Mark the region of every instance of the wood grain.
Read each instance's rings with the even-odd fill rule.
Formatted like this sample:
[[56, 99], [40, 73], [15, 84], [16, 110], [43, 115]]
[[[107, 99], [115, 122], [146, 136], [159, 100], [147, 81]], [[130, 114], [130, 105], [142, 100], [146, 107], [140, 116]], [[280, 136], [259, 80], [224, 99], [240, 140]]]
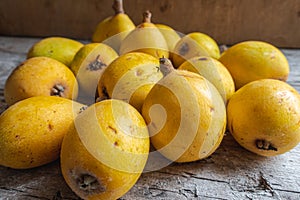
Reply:
[[[215, 199], [238, 200], [242, 199], [283, 200], [287, 199], [294, 200], [300, 199], [300, 145], [291, 151], [282, 155], [267, 158], [256, 155], [245, 150], [236, 143], [229, 133], [224, 138], [221, 145], [213, 155], [206, 159], [195, 162], [183, 164], [172, 164], [160, 170], [144, 173], [142, 175], [134, 187], [125, 195], [121, 199], [125, 200], [140, 199], [144, 200], [161, 199], [201, 199], [208, 200]], [[79, 199], [70, 189], [65, 183], [60, 171], [59, 160], [47, 165], [32, 169], [26, 170], [16, 170], [4, 167], [0, 167], [0, 199], [7, 200], [33, 200], [42, 199], [46, 200]], [[0, 105], [4, 107], [3, 96], [3, 89], [5, 80], [14, 67], [23, 61], [26, 57], [26, 53], [33, 43], [41, 38], [0, 37]], [[300, 49], [282, 49], [283, 53], [287, 56], [291, 68], [291, 72], [288, 82], [300, 92], [300, 83], [299, 79], [300, 75]]]
[[[300, 47], [300, 4], [299, 0], [226, 0], [219, 1], [213, 0], [191, 0], [187, 1], [175, 0], [163, 0], [159, 1], [151, 0], [146, 1], [142, 0], [124, 0], [125, 11], [132, 19], [137, 24], [141, 23], [142, 17], [142, 13], [148, 8], [153, 14], [153, 23], [163, 23], [172, 26], [175, 30], [185, 34], [195, 31], [198, 31], [206, 33], [213, 37], [219, 44], [232, 44], [246, 40], [264, 40], [273, 44], [279, 47]], [[112, 0], [77, 0], [76, 3], [72, 0], [3, 0], [0, 3], [0, 34], [4, 35], [23, 36], [48, 36], [59, 35], [73, 38], [90, 39], [97, 23], [109, 16], [113, 15], [112, 4]]]

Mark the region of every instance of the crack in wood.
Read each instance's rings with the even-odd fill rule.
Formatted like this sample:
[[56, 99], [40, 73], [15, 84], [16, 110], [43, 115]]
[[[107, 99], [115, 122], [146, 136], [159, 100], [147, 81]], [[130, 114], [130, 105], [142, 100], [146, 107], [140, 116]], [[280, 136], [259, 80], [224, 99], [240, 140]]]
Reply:
[[[220, 180], [211, 178], [204, 177], [200, 177], [195, 174], [189, 172], [185, 172], [184, 170], [184, 173], [189, 175], [191, 177], [196, 179], [209, 181], [221, 183], [229, 184], [229, 182], [224, 180]], [[180, 175], [179, 173], [178, 175]]]
[[161, 188], [154, 187], [150, 187], [147, 189], [151, 190], [155, 190], [163, 192], [155, 195], [152, 195], [151, 191], [149, 191], [151, 195], [151, 196], [156, 197], [161, 196], [166, 192], [174, 193], [179, 195], [183, 195], [179, 192], [175, 191]]
[[300, 191], [288, 190], [277, 188], [276, 187], [276, 191], [286, 192], [289, 193], [300, 194]]
[[20, 192], [21, 193], [25, 193], [25, 191], [18, 189], [14, 188], [0, 187], [0, 190], [5, 190], [10, 192], [11, 191]]
[[62, 195], [60, 191], [57, 191], [55, 195], [53, 196], [52, 200], [62, 200], [63, 199]]
[[213, 196], [201, 195], [197, 196], [200, 197], [201, 200], [201, 197], [212, 199], [221, 200], [227, 200], [229, 199], [217, 197]]
[[264, 189], [270, 191], [270, 192], [272, 196], [273, 197], [279, 199], [281, 199], [279, 194], [278, 193], [273, 187], [272, 185], [267, 179], [261, 171], [260, 173], [260, 178], [259, 182], [261, 186], [263, 186]]
[[5, 190], [9, 192], [12, 191], [10, 192], [16, 191], [14, 192], [22, 193], [21, 196], [34, 198], [38, 199], [51, 200], [51, 199], [44, 197], [30, 194], [26, 193], [29, 191], [26, 191], [19, 189], [14, 188], [0, 187], [0, 189]]
[[229, 182], [224, 180], [220, 180], [204, 177], [202, 177], [196, 176], [196, 174], [189, 172], [183, 171], [183, 174], [172, 173], [168, 172], [162, 172], [158, 171], [157, 173], [165, 174], [175, 176], [180, 176], [186, 178], [194, 178], [196, 179], [209, 181], [222, 183], [229, 184]]
[[50, 200], [52, 199], [48, 198], [36, 195], [28, 194], [24, 194], [21, 196], [28, 197], [38, 199], [46, 200]]
[[[80, 198], [66, 197], [64, 196], [63, 198], [61, 191], [57, 191], [55, 195], [54, 194], [52, 198], [48, 198], [43, 196], [30, 194], [27, 193], [31, 191], [25, 191], [20, 189], [4, 187], [0, 187], [0, 193], [1, 195], [1, 190], [4, 190], [8, 192], [15, 192], [20, 193], [20, 197], [29, 197], [30, 199], [34, 198], [34, 199], [51, 200], [80, 200]], [[26, 188], [32, 190], [39, 190], [39, 188], [35, 188], [27, 186], [23, 188]], [[46, 196], [48, 196], [47, 194]], [[1, 196], [0, 198], [1, 200]], [[25, 198], [27, 199], [29, 198]]]

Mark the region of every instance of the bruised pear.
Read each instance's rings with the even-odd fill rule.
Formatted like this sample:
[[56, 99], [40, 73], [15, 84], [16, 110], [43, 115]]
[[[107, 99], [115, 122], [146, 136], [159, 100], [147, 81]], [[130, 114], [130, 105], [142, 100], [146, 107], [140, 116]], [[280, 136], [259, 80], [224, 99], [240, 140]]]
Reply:
[[118, 199], [131, 189], [142, 173], [148, 158], [150, 141], [146, 124], [140, 113], [129, 104], [123, 101], [111, 99], [96, 103], [90, 106], [77, 117], [65, 137], [63, 141], [61, 152], [61, 168], [64, 179], [71, 189], [81, 198], [95, 200]]
[[250, 151], [259, 155], [266, 156], [276, 156], [288, 152], [300, 143], [300, 125], [299, 121], [300, 117], [300, 95], [292, 86], [282, 81], [271, 79], [260, 79], [246, 84], [239, 89], [230, 99], [227, 108], [229, 130], [235, 139], [241, 146]]
[[169, 56], [168, 45], [163, 35], [157, 27], [151, 21], [151, 15], [152, 15], [150, 11], [145, 11], [143, 14], [143, 22], [136, 27], [133, 31], [131, 31], [123, 41], [120, 48], [120, 53], [121, 55], [126, 53], [135, 51], [140, 52], [146, 53], [158, 58], [163, 57], [168, 58]]
[[101, 43], [91, 43], [85, 45], [78, 51], [73, 60], [70, 67], [75, 75], [79, 85], [79, 90], [80, 96], [83, 96], [83, 99], [90, 100], [94, 100], [98, 82], [104, 70], [112, 61], [118, 57], [118, 54], [109, 46], [105, 44]]
[[43, 56], [52, 58], [57, 60], [63, 63], [69, 67], [74, 57], [77, 52], [83, 45], [81, 42], [71, 39], [62, 37], [49, 37], [39, 41], [32, 46], [27, 55], [27, 58], [30, 58], [39, 56]]
[[57, 96], [70, 99], [76, 99], [78, 94], [78, 87], [76, 79], [73, 73], [67, 66], [60, 62], [54, 59], [46, 57], [34, 57], [26, 60], [13, 70], [7, 79], [5, 84], [4, 93], [5, 100], [7, 104], [11, 105], [18, 101], [34, 96]]
[[11, 106], [0, 115], [0, 165], [17, 169], [26, 169], [40, 166], [51, 162], [59, 158], [61, 144], [63, 139], [74, 119], [84, 107], [84, 105], [68, 99], [50, 96], [39, 96], [25, 99]]
[[226, 127], [226, 109], [222, 97], [214, 86], [206, 79], [198, 74], [192, 72], [181, 70], [174, 70], [169, 59], [161, 58], [160, 69], [165, 76], [155, 84], [145, 99], [142, 109], [142, 114], [148, 125], [151, 142], [158, 152], [170, 160], [177, 162], [190, 162], [202, 159], [207, 157], [213, 153], [221, 143]]
[[176, 68], [178, 68], [182, 63], [188, 59], [198, 56], [208, 56], [212, 57], [216, 59], [219, 59], [220, 55], [220, 51], [219, 47], [217, 43], [213, 38], [206, 34], [199, 32], [193, 32], [186, 35], [179, 40], [174, 49], [174, 57], [173, 55], [172, 60]]
[[159, 60], [151, 55], [139, 52], [133, 52], [122, 55], [116, 59], [106, 68], [101, 77], [98, 84], [98, 91], [99, 99], [108, 99], [106, 98], [119, 99], [128, 102], [140, 111], [143, 104], [144, 100], [154, 84], [162, 78], [162, 73], [158, 70], [159, 66]]
[[123, 4], [123, 0], [114, 0], [113, 4], [113, 8], [116, 14], [105, 19], [98, 23], [94, 32], [92, 36], [92, 42], [95, 42], [100, 43], [98, 42], [104, 43], [110, 46], [117, 52], [119, 52], [119, 50], [121, 43], [125, 37], [129, 34], [129, 32], [135, 29], [135, 25], [130, 18], [124, 11]]

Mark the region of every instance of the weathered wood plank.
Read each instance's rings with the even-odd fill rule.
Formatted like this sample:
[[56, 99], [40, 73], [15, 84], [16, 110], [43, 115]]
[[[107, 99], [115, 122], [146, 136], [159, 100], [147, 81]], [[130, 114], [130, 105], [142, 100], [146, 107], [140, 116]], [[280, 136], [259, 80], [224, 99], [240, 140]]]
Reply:
[[[249, 152], [239, 146], [229, 133], [224, 138], [221, 145], [213, 155], [206, 159], [192, 163], [180, 164], [172, 164], [162, 169], [156, 171], [144, 173], [134, 187], [125, 195], [120, 199], [142, 199], [146, 200], [155, 199], [226, 199], [240, 200], [241, 199], [255, 199], [278, 200], [289, 199], [293, 200], [300, 199], [300, 145], [288, 153], [274, 157], [265, 158]], [[60, 171], [59, 160], [44, 166], [27, 170], [16, 170], [4, 167], [0, 167], [0, 199], [23, 199], [27, 200], [46, 199], [79, 199], [70, 189], [65, 183]], [[0, 105], [3, 105], [3, 89], [6, 78], [13, 68], [23, 61], [26, 57], [26, 53], [33, 43], [39, 40], [39, 38], [0, 37]], [[291, 67], [291, 72], [288, 82], [300, 92], [300, 49], [283, 49], [283, 53], [287, 56]]]
[[[167, 24], [171, 26], [176, 30], [186, 34], [193, 31], [199, 31], [204, 32], [210, 35], [220, 43], [225, 44], [233, 44], [240, 41], [254, 39], [259, 40], [263, 39], [278, 46], [300, 48], [300, 24], [299, 15], [300, 5], [299, 0], [224, 0], [220, 1], [206, 0], [191, 0], [187, 1], [177, 0], [164, 0], [160, 1], [152, 0], [124, 0], [125, 11], [133, 20], [137, 24], [141, 23], [142, 17], [142, 13], [148, 8], [153, 14], [153, 22]], [[77, 0], [75, 4], [73, 0], [13, 0], [0, 0], [0, 34], [19, 36], [50, 36], [57, 35], [85, 39], [90, 39], [95, 28], [98, 22], [113, 14], [113, 10], [111, 8], [112, 0]]]

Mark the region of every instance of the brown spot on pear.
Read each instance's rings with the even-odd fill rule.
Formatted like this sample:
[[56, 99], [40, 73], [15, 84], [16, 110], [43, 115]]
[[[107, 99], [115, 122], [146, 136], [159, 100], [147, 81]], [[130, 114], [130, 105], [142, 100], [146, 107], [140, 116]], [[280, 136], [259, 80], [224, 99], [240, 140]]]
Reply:
[[95, 96], [95, 92], [97, 88], [98, 81], [106, 67], [114, 60], [119, 56], [114, 50], [114, 49], [107, 45], [102, 43], [91, 43], [83, 46], [76, 54], [72, 62], [70, 67], [75, 75], [79, 85], [80, 91], [79, 96], [83, 96], [87, 99], [94, 100]]
[[198, 32], [192, 32], [182, 37], [177, 43], [174, 49], [174, 55], [172, 58], [175, 68], [178, 68], [182, 63], [191, 58], [198, 56], [209, 56], [214, 58], [217, 59], [220, 57], [220, 52], [219, 47], [217, 43], [213, 38], [206, 34]]

